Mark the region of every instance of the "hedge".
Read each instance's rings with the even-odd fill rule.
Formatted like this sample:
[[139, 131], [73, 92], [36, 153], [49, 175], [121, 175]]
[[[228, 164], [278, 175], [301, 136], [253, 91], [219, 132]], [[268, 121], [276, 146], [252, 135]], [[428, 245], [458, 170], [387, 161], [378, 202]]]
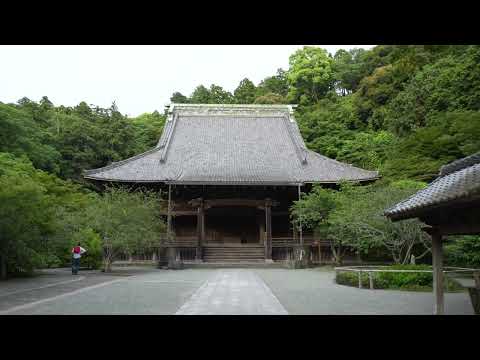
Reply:
[[[433, 282], [433, 277], [432, 273], [416, 273], [372, 272], [373, 284], [375, 289], [390, 289], [413, 290], [419, 290], [428, 291], [432, 290]], [[343, 285], [358, 287], [358, 273], [349, 271], [339, 271], [336, 275], [336, 283]], [[433, 268], [428, 265], [393, 265], [384, 269], [389, 270], [430, 270]], [[464, 289], [457, 282], [445, 276], [444, 286], [447, 291], [459, 291]], [[365, 270], [361, 275], [362, 287], [369, 288], [370, 286], [368, 273]]]

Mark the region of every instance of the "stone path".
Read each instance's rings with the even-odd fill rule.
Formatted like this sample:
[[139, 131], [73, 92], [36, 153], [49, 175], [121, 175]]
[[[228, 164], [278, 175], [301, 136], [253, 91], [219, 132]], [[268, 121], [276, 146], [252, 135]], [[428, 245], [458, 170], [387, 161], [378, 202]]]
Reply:
[[265, 283], [252, 270], [233, 269], [235, 270], [219, 270], [212, 279], [206, 281], [180, 309], [176, 313], [176, 315], [275, 315], [286, 315], [287, 312]]
[[[323, 269], [290, 270], [286, 269], [203, 269], [163, 270], [152, 268], [119, 268], [109, 275], [97, 272], [81, 271], [79, 277], [69, 275], [69, 269], [57, 270], [29, 279], [17, 279], [0, 282], [0, 315], [27, 314], [81, 314], [96, 315], [119, 314], [157, 315], [168, 314], [236, 314], [240, 315], [315, 314], [418, 314], [431, 315], [433, 311], [433, 294], [422, 292], [394, 291], [361, 289], [339, 285], [334, 282], [334, 272]], [[445, 293], [445, 314], [474, 314], [468, 293]]]

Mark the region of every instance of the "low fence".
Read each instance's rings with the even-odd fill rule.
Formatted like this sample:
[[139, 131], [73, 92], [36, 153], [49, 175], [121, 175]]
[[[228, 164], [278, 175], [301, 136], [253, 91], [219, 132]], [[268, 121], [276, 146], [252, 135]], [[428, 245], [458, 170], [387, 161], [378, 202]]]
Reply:
[[[391, 269], [391, 266], [386, 265], [384, 266], [367, 266], [359, 266], [335, 267], [334, 269], [337, 275], [340, 272], [352, 272], [357, 273], [358, 277], [358, 288], [362, 288], [362, 274], [367, 272], [369, 280], [369, 288], [374, 290], [374, 280], [372, 274], [377, 272], [404, 273], [432, 273], [433, 277], [433, 270], [409, 270]], [[478, 278], [480, 274], [480, 269], [465, 268], [455, 267], [444, 267], [443, 273], [447, 276], [454, 274], [459, 274], [466, 275], [470, 273], [472, 274], [474, 278]]]

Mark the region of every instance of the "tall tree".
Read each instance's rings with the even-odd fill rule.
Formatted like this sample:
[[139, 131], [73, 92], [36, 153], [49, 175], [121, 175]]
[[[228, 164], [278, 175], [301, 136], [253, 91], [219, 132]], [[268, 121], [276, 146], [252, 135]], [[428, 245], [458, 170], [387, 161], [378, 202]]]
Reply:
[[332, 89], [334, 84], [333, 59], [326, 50], [318, 47], [305, 46], [303, 49], [297, 50], [294, 54], [290, 56], [289, 61], [290, 67], [287, 74], [287, 80], [290, 87], [288, 95], [291, 101], [300, 102], [300, 104], [310, 104], [317, 101], [329, 91]]
[[233, 102], [233, 95], [229, 92], [225, 90], [220, 86], [213, 84], [212, 84], [210, 88], [210, 101], [211, 103], [220, 104], [228, 104]]
[[202, 85], [198, 85], [195, 89], [191, 95], [189, 101], [190, 103], [199, 104], [206, 104], [211, 103], [211, 95], [209, 89]]
[[234, 102], [240, 104], [251, 104], [255, 101], [256, 93], [256, 88], [254, 84], [248, 78], [244, 78], [240, 83], [236, 89], [234, 91]]
[[170, 100], [172, 103], [188, 103], [189, 101], [188, 97], [184, 95], [179, 92], [174, 92], [171, 97]]
[[281, 96], [286, 97], [288, 93], [287, 72], [280, 68], [277, 71], [276, 75], [268, 77], [261, 81], [257, 88], [257, 96], [263, 96], [267, 94], [272, 93], [277, 94]]

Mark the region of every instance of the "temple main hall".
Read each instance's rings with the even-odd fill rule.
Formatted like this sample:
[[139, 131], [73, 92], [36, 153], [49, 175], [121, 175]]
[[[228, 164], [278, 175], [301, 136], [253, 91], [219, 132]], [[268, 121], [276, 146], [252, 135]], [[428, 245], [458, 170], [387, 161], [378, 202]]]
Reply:
[[162, 248], [168, 248], [175, 258], [187, 262], [269, 262], [286, 260], [297, 246], [308, 246], [312, 248], [311, 256], [317, 261], [329, 260], [329, 240], [317, 238], [315, 234], [292, 225], [289, 210], [294, 201], [298, 199], [301, 192], [308, 193], [313, 185], [336, 186], [342, 181], [369, 182], [378, 178], [377, 171], [368, 171], [331, 159], [306, 148], [295, 119], [293, 105], [170, 104], [166, 122], [161, 136], [156, 147], [134, 157], [110, 164], [104, 167], [85, 171], [84, 177], [92, 181], [104, 183], [121, 183], [162, 190], [163, 194], [168, 194], [165, 214], [168, 226], [167, 239], [159, 240]]

